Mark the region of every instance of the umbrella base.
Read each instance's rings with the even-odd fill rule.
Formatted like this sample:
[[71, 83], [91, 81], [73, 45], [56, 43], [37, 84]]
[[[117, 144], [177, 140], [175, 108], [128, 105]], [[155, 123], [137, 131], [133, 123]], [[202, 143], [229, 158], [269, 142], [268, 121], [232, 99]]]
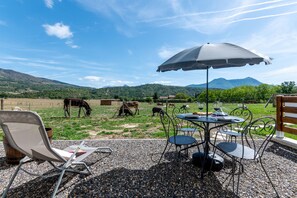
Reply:
[[[223, 168], [224, 164], [224, 159], [220, 156], [216, 154], [210, 153], [206, 156], [205, 157], [205, 153], [201, 152], [195, 152], [197, 153], [193, 153], [192, 158], [192, 163], [196, 166], [202, 168], [204, 164], [204, 171], [212, 171], [216, 172], [221, 170]], [[205, 162], [204, 160], [205, 158]]]

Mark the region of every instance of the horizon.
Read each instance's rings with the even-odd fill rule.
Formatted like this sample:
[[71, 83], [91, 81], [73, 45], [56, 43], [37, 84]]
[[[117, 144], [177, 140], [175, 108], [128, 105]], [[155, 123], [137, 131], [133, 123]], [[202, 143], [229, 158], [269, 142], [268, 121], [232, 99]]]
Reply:
[[177, 86], [186, 86], [192, 84], [204, 84], [206, 80], [206, 74], [204, 70], [160, 72], [156, 72], [158, 66], [175, 54], [184, 49], [208, 43], [216, 43], [229, 42], [273, 58], [271, 65], [258, 65], [233, 68], [213, 69], [209, 70], [209, 82], [217, 78], [234, 79], [241, 79], [250, 77], [266, 84], [278, 85], [286, 81], [296, 81], [297, 64], [294, 57], [297, 53], [296, 45], [297, 41], [297, 2], [292, 0], [244, 1], [227, 0], [217, 1], [213, 0], [205, 2], [193, 1], [182, 2], [176, 1], [128, 1], [76, 0], [72, 1], [62, 0], [26, 1], [12, 0], [0, 3], [0, 68], [9, 69], [38, 77], [45, 78], [75, 85], [97, 88], [116, 86], [138, 86], [146, 84], [159, 84]]

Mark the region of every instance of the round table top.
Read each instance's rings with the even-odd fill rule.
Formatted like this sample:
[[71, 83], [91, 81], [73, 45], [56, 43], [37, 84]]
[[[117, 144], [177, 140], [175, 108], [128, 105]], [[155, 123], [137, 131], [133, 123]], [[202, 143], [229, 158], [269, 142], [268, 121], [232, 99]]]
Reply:
[[186, 113], [188, 114], [179, 114], [176, 116], [177, 118], [186, 120], [196, 122], [214, 123], [239, 123], [244, 121], [244, 119], [239, 117], [233, 116], [222, 116], [208, 115], [208, 117], [207, 117], [204, 115], [199, 115], [191, 113]]

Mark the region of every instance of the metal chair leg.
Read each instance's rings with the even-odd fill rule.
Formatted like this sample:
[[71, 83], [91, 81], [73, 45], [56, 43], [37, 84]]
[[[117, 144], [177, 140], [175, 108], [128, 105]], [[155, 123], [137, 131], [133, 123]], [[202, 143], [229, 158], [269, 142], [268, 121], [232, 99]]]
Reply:
[[166, 150], [168, 145], [168, 141], [167, 140], [166, 145], [160, 158], [158, 164], [160, 163], [161, 159], [162, 159], [164, 154]]
[[5, 198], [7, 195], [8, 191], [14, 180], [21, 167], [23, 164], [21, 161], [17, 168], [9, 182], [9, 183], [2, 195], [2, 198]]
[[265, 174], [269, 180], [269, 181], [273, 188], [278, 198], [279, 197], [280, 197], [275, 187], [268, 174], [263, 164], [262, 163], [261, 157], [259, 160], [262, 168], [264, 170]]
[[54, 198], [55, 198], [56, 194], [58, 190], [63, 177], [66, 170], [67, 169], [63, 169], [60, 175], [55, 188], [53, 193], [51, 197]]

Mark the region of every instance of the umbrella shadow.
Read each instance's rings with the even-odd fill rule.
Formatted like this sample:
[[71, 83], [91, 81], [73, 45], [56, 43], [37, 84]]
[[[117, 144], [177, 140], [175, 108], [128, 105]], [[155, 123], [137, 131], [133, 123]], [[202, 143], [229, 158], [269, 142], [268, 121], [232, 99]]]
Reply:
[[170, 163], [163, 163], [153, 166], [147, 170], [132, 170], [124, 168], [117, 168], [79, 183], [75, 185], [72, 191], [70, 192], [69, 197], [225, 197], [235, 197], [234, 193], [228, 190], [224, 189], [222, 185], [213, 173], [211, 173], [202, 180], [195, 175], [199, 174], [199, 169], [194, 168], [190, 163], [168, 162]]

